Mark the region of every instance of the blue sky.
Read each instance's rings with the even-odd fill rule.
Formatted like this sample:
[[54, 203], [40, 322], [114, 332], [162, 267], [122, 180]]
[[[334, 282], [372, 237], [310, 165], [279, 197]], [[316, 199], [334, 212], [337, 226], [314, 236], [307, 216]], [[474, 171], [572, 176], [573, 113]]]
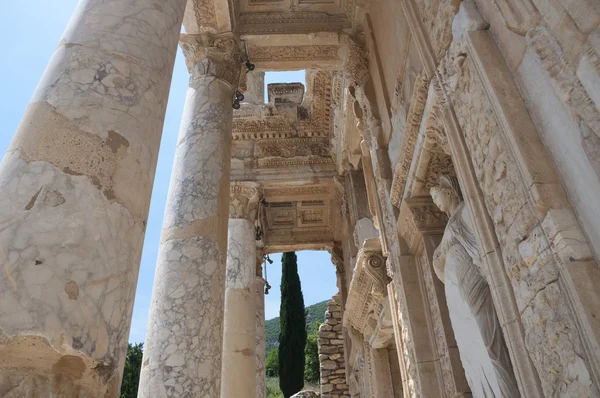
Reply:
[[[3, 17], [3, 22], [0, 26], [0, 35], [4, 40], [0, 69], [0, 153], [4, 154], [20, 121], [31, 96], [64, 29], [76, 5], [78, 0], [43, 0], [15, 1], [1, 0], [0, 13]], [[178, 131], [187, 87], [188, 75], [182, 54], [178, 51], [172, 83], [162, 139], [138, 283], [130, 337], [131, 343], [144, 341], [161, 228]], [[302, 282], [305, 304], [310, 305], [329, 298], [338, 291], [335, 285], [335, 271], [327, 252], [299, 252], [298, 256], [300, 277]], [[268, 267], [268, 279], [273, 288], [265, 299], [266, 319], [278, 316], [280, 299], [279, 294], [281, 271], [281, 254], [271, 255], [274, 263]], [[303, 72], [270, 73], [265, 78], [266, 82], [304, 82]]]

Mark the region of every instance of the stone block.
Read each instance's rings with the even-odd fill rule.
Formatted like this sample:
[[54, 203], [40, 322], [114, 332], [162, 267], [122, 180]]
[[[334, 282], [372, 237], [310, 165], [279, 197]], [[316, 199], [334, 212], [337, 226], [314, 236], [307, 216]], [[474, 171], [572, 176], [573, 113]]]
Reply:
[[335, 369], [339, 366], [333, 361], [328, 360], [321, 362], [320, 366], [322, 370], [323, 369]]
[[337, 336], [337, 334], [333, 332], [326, 331], [322, 331], [320, 332], [319, 333], [319, 338], [327, 338], [331, 339], [332, 338], [336, 338]]
[[[324, 384], [326, 385], [321, 385], [321, 390], [324, 394], [325, 393], [333, 391], [334, 387], [333, 385], [329, 384]], [[323, 397], [325, 397], [324, 395]]]
[[337, 346], [333, 346], [327, 345], [325, 346], [319, 347], [319, 353], [324, 354], [330, 354], [338, 352], [340, 348]]

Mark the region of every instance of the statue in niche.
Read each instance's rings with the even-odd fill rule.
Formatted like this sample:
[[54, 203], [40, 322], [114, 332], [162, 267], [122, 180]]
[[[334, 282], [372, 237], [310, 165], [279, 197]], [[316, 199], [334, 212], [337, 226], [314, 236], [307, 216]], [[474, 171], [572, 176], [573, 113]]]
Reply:
[[482, 274], [479, 250], [474, 236], [470, 214], [462, 200], [457, 178], [448, 176], [441, 176], [439, 187], [430, 188], [431, 195], [438, 208], [448, 214], [449, 218], [441, 243], [434, 253], [433, 265], [438, 278], [444, 283], [449, 312], [465, 373], [474, 397], [520, 397], [519, 392], [500, 324], [496, 313], [488, 283]]

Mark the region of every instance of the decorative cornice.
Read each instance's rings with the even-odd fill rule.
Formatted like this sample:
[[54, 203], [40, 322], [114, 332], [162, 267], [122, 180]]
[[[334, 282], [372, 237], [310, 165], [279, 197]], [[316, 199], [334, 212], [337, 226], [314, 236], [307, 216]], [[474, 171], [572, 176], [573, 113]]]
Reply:
[[184, 34], [180, 36], [180, 45], [184, 54], [188, 70], [193, 78], [199, 78], [206, 75], [216, 77], [225, 81], [232, 85], [233, 87], [237, 87], [243, 60], [238, 40], [234, 37], [230, 35], [193, 34], [193, 35]]
[[367, 51], [352, 38], [348, 36], [348, 53], [345, 65], [345, 70], [349, 85], [358, 86], [362, 85], [366, 76], [369, 74], [369, 64]]
[[424, 72], [420, 72], [415, 82], [407, 118], [406, 129], [401, 142], [399, 160], [395, 168], [391, 191], [391, 203], [399, 209], [401, 203], [409, 173], [415, 147], [426, 103], [429, 86], [429, 80]]
[[250, 221], [255, 221], [257, 214], [257, 210], [261, 195], [260, 189], [260, 185], [252, 182], [237, 182], [230, 185], [230, 206], [229, 217], [235, 219], [246, 219]]

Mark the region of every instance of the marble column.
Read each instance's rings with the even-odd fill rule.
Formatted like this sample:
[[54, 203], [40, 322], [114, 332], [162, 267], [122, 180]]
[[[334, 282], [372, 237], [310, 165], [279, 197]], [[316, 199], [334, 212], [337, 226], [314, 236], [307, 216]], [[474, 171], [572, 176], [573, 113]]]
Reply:
[[118, 396], [125, 356], [151, 193], [178, 39], [186, 1], [178, 0], [158, 4], [153, 0], [133, 0], [111, 1], [81, 0], [49, 62], [0, 167], [0, 362], [0, 395], [25, 397], [88, 396]]
[[[264, 292], [266, 281], [261, 277], [257, 275], [255, 284], [256, 286], [256, 398], [266, 398], [266, 340], [265, 331], [265, 299]], [[262, 261], [262, 251], [259, 259]]]
[[232, 116], [232, 101], [240, 70], [241, 58], [237, 41], [229, 37], [217, 38], [205, 35], [182, 36], [181, 44], [191, 76], [179, 134], [164, 220], [156, 271], [138, 397], [219, 397], [220, 383], [228, 215]]
[[231, 187], [229, 228], [228, 239], [227, 272], [225, 286], [225, 314], [223, 340], [223, 355], [221, 389], [221, 397], [254, 398], [256, 390], [256, 249], [255, 221], [260, 196], [258, 185], [250, 182], [243, 183], [232, 183]]

